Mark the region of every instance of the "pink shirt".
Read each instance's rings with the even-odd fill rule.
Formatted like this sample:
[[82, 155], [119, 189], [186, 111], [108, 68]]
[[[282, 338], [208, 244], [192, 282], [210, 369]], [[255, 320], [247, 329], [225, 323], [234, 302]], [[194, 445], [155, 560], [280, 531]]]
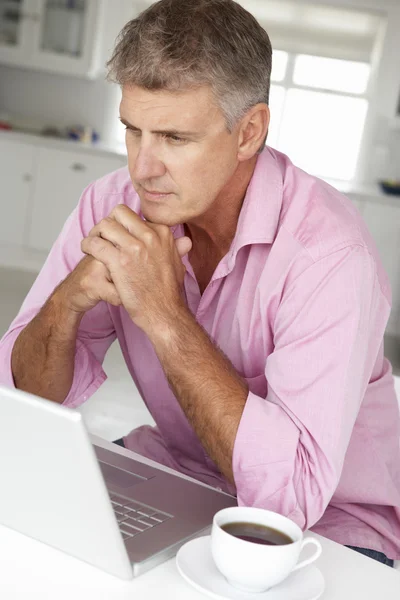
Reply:
[[[65, 405], [77, 408], [106, 380], [101, 364], [108, 348], [117, 336], [130, 372], [158, 427], [143, 426], [125, 437], [126, 447], [215, 486], [237, 494], [239, 504], [263, 507], [284, 514], [306, 528], [344, 544], [375, 549], [394, 559], [400, 559], [400, 421], [391, 368], [383, 353], [383, 336], [391, 305], [389, 283], [369, 233], [352, 203], [333, 188], [293, 166], [287, 157], [269, 148], [260, 156], [241, 211], [237, 231], [228, 254], [222, 259], [202, 297], [188, 258], [183, 259], [186, 266], [185, 289], [189, 309], [246, 380], [250, 390], [236, 438], [233, 459], [236, 489], [227, 483], [201, 445], [169, 387], [150, 341], [130, 320], [125, 310], [102, 303], [85, 315], [78, 333], [74, 380]], [[125, 167], [95, 182], [84, 191], [79, 204], [66, 223], [30, 293], [0, 345], [0, 383], [14, 386], [9, 360], [14, 342], [25, 325], [33, 318], [58, 283], [70, 273], [82, 258], [80, 240], [119, 202], [140, 213], [139, 199]], [[183, 235], [183, 226], [173, 228], [175, 237]]]

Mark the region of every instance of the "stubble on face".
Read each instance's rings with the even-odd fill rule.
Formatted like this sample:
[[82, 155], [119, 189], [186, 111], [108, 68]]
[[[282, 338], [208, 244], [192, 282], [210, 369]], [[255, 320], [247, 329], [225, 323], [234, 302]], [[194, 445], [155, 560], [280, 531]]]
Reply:
[[[237, 136], [228, 132], [224, 115], [216, 104], [210, 89], [206, 87], [185, 91], [178, 94], [164, 91], [153, 92], [134, 86], [124, 86], [121, 107], [121, 116], [125, 121], [134, 125], [135, 131], [128, 129], [126, 138], [129, 168], [133, 184], [141, 200], [141, 210], [148, 220], [169, 225], [199, 221], [212, 210], [213, 206], [233, 177], [237, 166]], [[166, 197], [151, 197], [148, 191], [169, 192]], [[170, 136], [168, 132], [176, 134], [182, 141]]]

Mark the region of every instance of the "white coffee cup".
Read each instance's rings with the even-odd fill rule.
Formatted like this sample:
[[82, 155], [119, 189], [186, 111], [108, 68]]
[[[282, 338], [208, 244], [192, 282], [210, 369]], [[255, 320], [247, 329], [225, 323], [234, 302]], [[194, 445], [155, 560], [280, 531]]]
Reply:
[[[316, 560], [323, 550], [317, 539], [310, 537], [304, 538], [303, 533], [299, 526], [289, 519], [277, 513], [262, 509], [250, 507], [230, 507], [217, 512], [214, 517], [211, 535], [211, 550], [213, 558], [218, 569], [231, 585], [245, 592], [263, 592], [280, 583], [292, 572], [302, 568]], [[267, 545], [241, 539], [225, 531], [221, 527], [231, 523], [251, 523], [259, 525], [263, 525], [283, 533], [294, 542], [282, 545]], [[307, 544], [313, 544], [317, 547], [315, 553], [308, 559], [298, 562], [301, 551]]]

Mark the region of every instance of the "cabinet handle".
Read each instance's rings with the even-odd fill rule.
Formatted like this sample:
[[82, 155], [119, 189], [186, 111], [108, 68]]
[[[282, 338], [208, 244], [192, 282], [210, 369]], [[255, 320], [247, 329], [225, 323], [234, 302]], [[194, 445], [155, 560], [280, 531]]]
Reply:
[[71, 167], [72, 170], [81, 172], [86, 170], [86, 166], [84, 164], [80, 163], [74, 163]]
[[28, 182], [32, 181], [32, 175], [27, 173], [23, 175], [23, 180], [24, 182]]

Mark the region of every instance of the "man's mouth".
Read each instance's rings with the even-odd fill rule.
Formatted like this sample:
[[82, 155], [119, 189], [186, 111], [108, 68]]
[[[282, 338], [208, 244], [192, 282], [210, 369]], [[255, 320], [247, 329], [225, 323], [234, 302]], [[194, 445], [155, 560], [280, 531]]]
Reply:
[[144, 188], [142, 188], [145, 196], [148, 199], [153, 200], [162, 199], [170, 195], [170, 192], [163, 192], [151, 190], [148, 190]]

